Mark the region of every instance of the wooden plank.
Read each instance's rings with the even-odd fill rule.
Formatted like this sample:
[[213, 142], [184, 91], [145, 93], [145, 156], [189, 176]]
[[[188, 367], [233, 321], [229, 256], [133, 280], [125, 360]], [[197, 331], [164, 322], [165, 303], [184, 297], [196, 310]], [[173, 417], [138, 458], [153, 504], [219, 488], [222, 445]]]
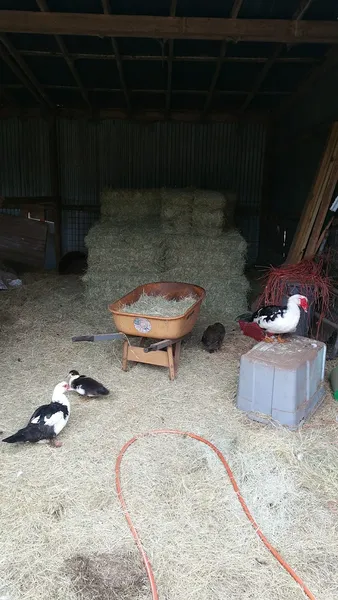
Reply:
[[[113, 53], [109, 54], [104, 53], [100, 54], [92, 53], [69, 53], [70, 58], [74, 61], [79, 60], [104, 60], [113, 61], [117, 59]], [[155, 55], [138, 55], [123, 54], [121, 57], [122, 61], [136, 61], [167, 62], [169, 56]], [[175, 55], [172, 62], [212, 62], [214, 63], [218, 61], [218, 56], [213, 56], [201, 55], [197, 56], [185, 55]], [[316, 64], [320, 60], [312, 57], [298, 57], [282, 56], [276, 60], [277, 63]], [[20, 50], [21, 56], [41, 57], [62, 58], [62, 53], [58, 52], [41, 50]], [[268, 58], [264, 57], [226, 56], [222, 62], [228, 62], [243, 63], [247, 62], [252, 63], [264, 63], [268, 61]]]
[[42, 206], [46, 208], [53, 208], [56, 202], [56, 198], [52, 196], [36, 196], [32, 197], [28, 196], [20, 197], [9, 196], [5, 196], [3, 199], [3, 204], [2, 208], [23, 208], [27, 206], [33, 206], [37, 205]]
[[25, 218], [1, 214], [0, 217], [0, 260], [7, 260], [40, 268], [44, 268], [45, 258], [45, 251], [47, 235], [47, 224]]
[[[58, 46], [61, 51], [61, 54], [65, 61], [73, 77], [86, 104], [91, 110], [91, 106], [89, 100], [88, 95], [82, 83], [79, 75], [75, 67], [72, 59], [69, 54], [68, 50], [61, 36], [55, 35], [55, 39]], [[36, 0], [38, 6], [41, 12], [50, 12], [50, 9], [48, 5], [46, 0]]]
[[250, 104], [253, 98], [257, 95], [262, 84], [271, 69], [275, 63], [277, 59], [282, 52], [283, 48], [283, 44], [278, 44], [278, 45], [271, 56], [268, 61], [264, 66], [262, 70], [258, 75], [251, 91], [246, 98], [240, 110], [244, 112]]
[[46, 108], [48, 108], [43, 99], [36, 89], [27, 78], [23, 73], [15, 62], [10, 56], [5, 48], [0, 45], [0, 58], [6, 63], [9, 68], [23, 85], [29, 91], [39, 104]]
[[332, 198], [338, 181], [338, 142], [337, 142], [333, 158], [333, 162], [330, 169], [330, 175], [326, 183], [325, 189], [323, 191], [321, 203], [310, 237], [304, 256], [304, 258], [310, 258], [315, 255], [318, 246], [318, 242], [321, 236], [323, 226], [329, 209], [332, 202]]
[[[132, 112], [131, 111], [131, 102], [129, 93], [124, 75], [124, 72], [120, 53], [117, 41], [114, 37], [111, 37], [111, 41], [115, 59], [118, 71], [122, 89], [125, 99], [127, 107], [128, 113]], [[107, 15], [111, 13], [110, 3], [109, 0], [102, 0], [102, 4], [103, 12]]]
[[143, 348], [138, 347], [134, 346], [128, 345], [128, 352], [127, 359], [128, 361], [137, 362], [154, 365], [158, 366], [169, 367], [168, 356], [168, 352], [159, 350], [148, 353], [145, 353]]
[[234, 0], [234, 3], [232, 7], [231, 13], [231, 17], [233, 18], [237, 18], [242, 6], [243, 2], [243, 0]]
[[201, 116], [203, 119], [207, 113], [212, 100], [215, 88], [218, 80], [222, 65], [224, 57], [226, 53], [227, 48], [227, 44], [224, 39], [221, 44], [220, 53], [216, 67], [210, 86]]
[[286, 264], [291, 264], [299, 262], [303, 258], [315, 220], [317, 216], [325, 189], [331, 176], [333, 167], [333, 157], [337, 151], [338, 137], [338, 123], [334, 123], [331, 130], [322, 159], [309, 195], [305, 205], [294, 237], [287, 257]]
[[4, 34], [0, 35], [0, 40], [17, 65], [18, 65], [25, 76], [32, 86], [37, 90], [38, 94], [38, 98], [40, 102], [42, 101], [51, 109], [55, 108], [53, 103], [52, 103], [42, 87], [26, 63], [7, 36]]
[[256, 41], [292, 43], [317, 43], [338, 44], [338, 21], [300, 21], [269, 19], [238, 19], [148, 16], [144, 15], [107, 15], [101, 14], [41, 12], [28, 11], [2, 10], [0, 14], [0, 32], [27, 33], [61, 35], [81, 35], [115, 37], [139, 37], [157, 39], [190, 39], [221, 40], [226, 39], [240, 41]]

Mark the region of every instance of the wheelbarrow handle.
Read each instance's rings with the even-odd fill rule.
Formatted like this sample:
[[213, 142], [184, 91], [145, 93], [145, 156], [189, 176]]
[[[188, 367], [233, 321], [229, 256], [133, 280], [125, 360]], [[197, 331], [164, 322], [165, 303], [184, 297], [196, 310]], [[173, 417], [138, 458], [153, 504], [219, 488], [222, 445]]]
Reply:
[[126, 335], [122, 333], [111, 333], [107, 334], [98, 334], [90, 335], [76, 336], [72, 337], [72, 342], [81, 342], [85, 341], [90, 342], [107, 341], [116, 340], [126, 340]]

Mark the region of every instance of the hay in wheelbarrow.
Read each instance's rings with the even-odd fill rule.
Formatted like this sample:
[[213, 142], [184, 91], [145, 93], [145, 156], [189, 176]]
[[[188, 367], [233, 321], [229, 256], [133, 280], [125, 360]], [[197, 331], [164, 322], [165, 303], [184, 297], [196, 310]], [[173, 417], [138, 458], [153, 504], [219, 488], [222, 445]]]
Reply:
[[137, 301], [132, 304], [126, 304], [120, 309], [122, 312], [146, 315], [147, 316], [170, 317], [177, 317], [182, 315], [190, 308], [191, 308], [196, 301], [196, 296], [192, 295], [183, 298], [175, 299], [169, 299], [164, 296], [156, 295], [150, 295], [143, 292]]

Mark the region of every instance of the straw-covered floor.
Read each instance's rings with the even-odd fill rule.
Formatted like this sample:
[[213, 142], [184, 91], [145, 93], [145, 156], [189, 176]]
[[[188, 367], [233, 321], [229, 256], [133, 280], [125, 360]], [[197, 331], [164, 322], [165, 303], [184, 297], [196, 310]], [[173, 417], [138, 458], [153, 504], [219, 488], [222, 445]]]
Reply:
[[[122, 515], [114, 489], [114, 464], [120, 448], [134, 434], [156, 428], [174, 428], [193, 431], [208, 438], [225, 454], [252, 513], [266, 535], [312, 590], [317, 600], [336, 600], [338, 596], [338, 483], [337, 406], [329, 396], [310, 424], [297, 434], [252, 423], [234, 407], [240, 355], [255, 342], [232, 331], [229, 322], [222, 351], [211, 356], [202, 350], [195, 335], [183, 346], [178, 380], [170, 383], [166, 369], [137, 365], [124, 374], [121, 369], [121, 343], [72, 344], [71, 336], [108, 330], [106, 316], [98, 312], [94, 317], [83, 302], [81, 281], [75, 277], [46, 276], [17, 290], [0, 293], [1, 364], [2, 368], [0, 428], [4, 437], [22, 427], [36, 407], [50, 400], [53, 388], [72, 368], [96, 377], [111, 389], [111, 395], [101, 400], [84, 401], [78, 396], [69, 394], [72, 410], [70, 421], [60, 437], [64, 445], [58, 449], [43, 445], [19, 446], [1, 444], [0, 547], [0, 597], [4, 600], [147, 600], [151, 597], [134, 543]], [[304, 594], [265, 549], [244, 516], [222, 466], [210, 450], [194, 440], [165, 436], [143, 439], [130, 448], [122, 464], [122, 478], [126, 499], [153, 565], [161, 600], [303, 600]]]

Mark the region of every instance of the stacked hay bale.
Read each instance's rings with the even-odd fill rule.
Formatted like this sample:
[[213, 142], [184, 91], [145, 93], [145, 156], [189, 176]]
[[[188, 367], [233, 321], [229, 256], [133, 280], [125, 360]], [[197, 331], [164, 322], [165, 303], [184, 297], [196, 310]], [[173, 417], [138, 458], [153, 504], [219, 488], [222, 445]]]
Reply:
[[238, 231], [232, 229], [230, 220], [232, 196], [218, 192], [188, 189], [164, 189], [160, 190], [105, 190], [101, 199], [101, 220], [89, 232], [86, 239], [88, 251], [88, 270], [85, 276], [87, 302], [96, 310], [105, 311], [109, 319], [107, 305], [142, 284], [154, 281], [180, 281], [198, 284], [205, 288], [207, 293], [202, 312], [208, 320], [225, 320], [232, 319], [247, 308], [248, 283], [244, 275], [246, 243]]

